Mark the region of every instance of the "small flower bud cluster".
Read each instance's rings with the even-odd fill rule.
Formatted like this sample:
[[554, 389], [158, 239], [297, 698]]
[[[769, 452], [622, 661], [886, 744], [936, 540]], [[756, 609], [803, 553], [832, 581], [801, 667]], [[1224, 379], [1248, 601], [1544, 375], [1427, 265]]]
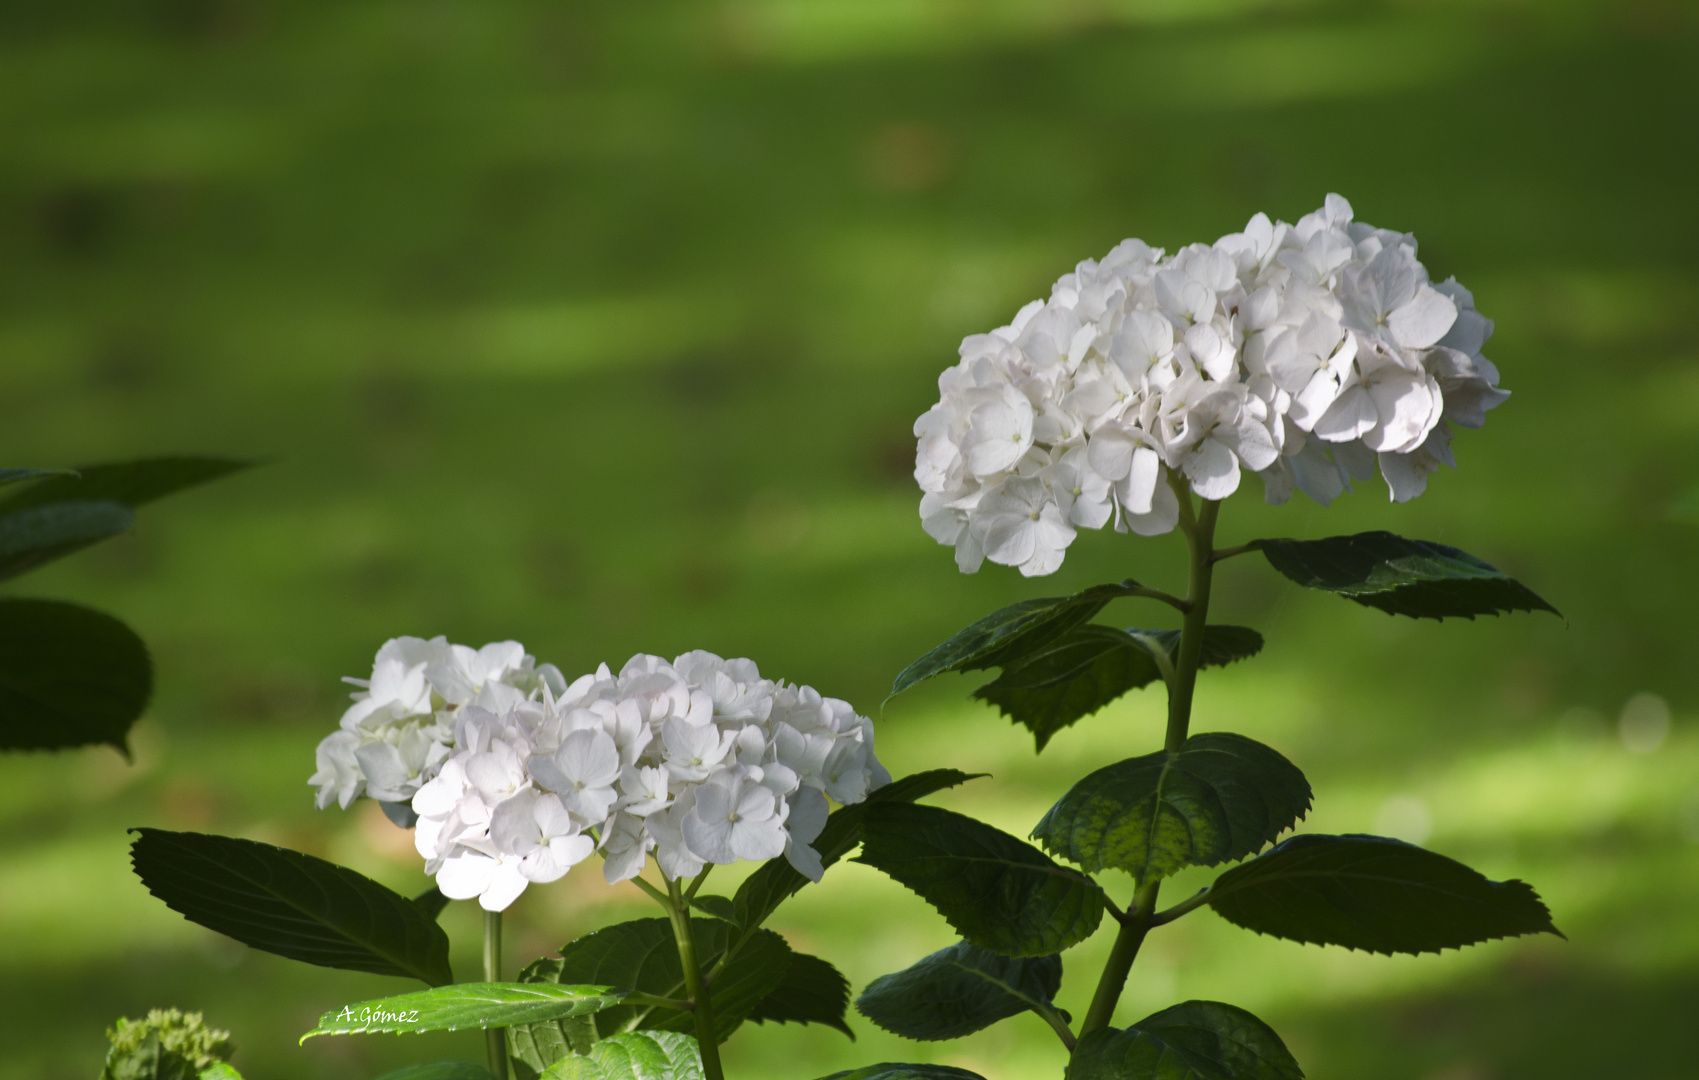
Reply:
[[1179, 502], [1168, 481], [1172, 472], [1201, 497], [1219, 501], [1237, 490], [1242, 467], [1262, 474], [1267, 501], [1279, 504], [1298, 488], [1323, 505], [1379, 468], [1396, 502], [1415, 498], [1440, 464], [1454, 467], [1449, 423], [1473, 428], [1508, 395], [1481, 349], [1493, 329], [1455, 279], [1431, 284], [1411, 236], [1357, 223], [1347, 200], [1330, 194], [1323, 208], [1290, 225], [1257, 214], [1242, 232], [1167, 254], [1133, 239], [1057, 280], [1049, 300], [1028, 303], [1008, 326], [963, 340], [959, 363], [940, 376], [941, 400], [915, 423], [922, 524], [939, 543], [954, 546], [961, 570], [974, 573], [986, 558], [1032, 576], [1055, 572], [1079, 527], [1158, 535], [1176, 527]]
[[872, 722], [843, 701], [824, 697], [811, 688], [763, 679], [751, 660], [727, 660], [699, 650], [668, 660], [640, 653], [615, 674], [606, 665], [566, 686], [552, 667], [537, 668], [535, 691], [495, 692], [501, 700], [466, 698], [451, 715], [432, 714], [452, 729], [437, 741], [410, 803], [416, 818], [415, 844], [445, 896], [478, 899], [486, 910], [503, 911], [531, 882], [550, 882], [600, 850], [608, 883], [636, 877], [652, 853], [666, 879], [694, 876], [709, 865], [784, 857], [800, 872], [818, 881], [824, 867], [812, 844], [825, 825], [830, 801], [857, 803], [891, 779], [874, 755]]
[[392, 818], [410, 826], [409, 801], [424, 782], [434, 775], [453, 747], [455, 714], [468, 705], [499, 713], [539, 696], [546, 686], [557, 693], [565, 688], [564, 678], [552, 664], [538, 665], [518, 641], [491, 643], [479, 649], [449, 644], [444, 636], [427, 640], [408, 636], [389, 641], [378, 651], [370, 679], [344, 678], [347, 683], [361, 688], [342, 717], [340, 730], [322, 740], [317, 749], [317, 770], [308, 782], [317, 787], [316, 805], [322, 810], [335, 800], [344, 809], [363, 794], [381, 802]]

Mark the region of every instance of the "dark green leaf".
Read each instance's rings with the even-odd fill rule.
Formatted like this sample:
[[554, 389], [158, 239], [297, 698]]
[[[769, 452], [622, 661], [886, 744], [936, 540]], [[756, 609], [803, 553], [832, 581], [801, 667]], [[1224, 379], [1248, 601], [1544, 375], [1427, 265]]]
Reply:
[[1178, 753], [1162, 751], [1110, 765], [1083, 778], [1041, 820], [1032, 833], [1050, 852], [1073, 861], [1092, 874], [1108, 868], [1127, 871], [1142, 885], [1193, 865], [1209, 866], [1251, 855], [1291, 826], [1309, 810], [1312, 792], [1303, 774], [1277, 751], [1242, 736], [1225, 732], [1193, 735]]
[[821, 1080], [985, 1080], [980, 1075], [966, 1070], [943, 1065], [882, 1063], [853, 1070], [835, 1073]]
[[484, 1029], [537, 1023], [598, 1012], [622, 1001], [625, 992], [607, 987], [527, 983], [478, 982], [457, 984], [356, 1003], [325, 1013], [316, 1027], [302, 1036], [301, 1041], [315, 1036], [373, 1032], [414, 1033], [480, 1028]]
[[1304, 943], [1332, 944], [1386, 954], [1436, 952], [1498, 938], [1545, 932], [1557, 934], [1549, 912], [1532, 887], [1521, 881], [1494, 882], [1454, 860], [1394, 839], [1373, 836], [1301, 834], [1288, 839], [1257, 858], [1223, 873], [1209, 890], [1208, 903], [1228, 921], [1257, 932]]
[[1067, 1080], [1302, 1080], [1303, 1072], [1276, 1033], [1259, 1019], [1244, 1010], [1218, 1002], [1188, 1001], [1155, 1014], [1123, 1030], [1102, 1028], [1081, 1038], [1066, 1073]]
[[435, 1063], [409, 1065], [384, 1074], [377, 1080], [495, 1080], [494, 1074], [483, 1066], [461, 1061], [444, 1061]]
[[[520, 976], [522, 981], [609, 985], [658, 997], [683, 999], [687, 991], [671, 925], [667, 919], [642, 919], [611, 926], [584, 936], [563, 947], [560, 958], [546, 958], [530, 964]], [[792, 955], [781, 936], [764, 929], [743, 940], [727, 967], [714, 979], [712, 994], [716, 1023], [722, 1040], [784, 980]], [[633, 1029], [694, 1030], [689, 1014], [654, 1006], [623, 1004], [599, 1013], [595, 1023], [602, 1038]], [[691, 925], [699, 961], [705, 971], [717, 966], [738, 929], [718, 919], [692, 918]]]
[[1090, 624], [1077, 627], [1047, 642], [1008, 665], [997, 679], [978, 688], [972, 696], [997, 706], [1003, 715], [1033, 731], [1039, 752], [1056, 732], [1095, 712], [1127, 692], [1160, 680], [1160, 671], [1148, 651], [1123, 630]]
[[[595, 1015], [583, 1015], [528, 1025], [512, 1025], [504, 1029], [513, 1074], [517, 1080], [535, 1080], [554, 1063], [571, 1054], [589, 1054], [597, 1039]], [[522, 983], [552, 983], [559, 970], [559, 960], [543, 959], [530, 964], [517, 976]]]
[[77, 500], [108, 500], [122, 504], [132, 509], [184, 489], [214, 480], [250, 467], [251, 462], [208, 456], [177, 456], [154, 458], [84, 467], [36, 484], [0, 502], [0, 513], [9, 513], [19, 509]]
[[24, 481], [52, 476], [76, 476], [75, 471], [66, 469], [51, 469], [7, 467], [0, 469], [0, 487]]
[[857, 999], [857, 1009], [882, 1028], [908, 1038], [926, 1041], [960, 1038], [1028, 1010], [1048, 1008], [1062, 981], [1061, 957], [1008, 958], [988, 952], [965, 941], [930, 955], [905, 970], [875, 979]]
[[848, 1026], [845, 1017], [849, 1002], [849, 982], [830, 962], [808, 954], [793, 953], [783, 981], [758, 1003], [747, 1019], [754, 1022], [799, 1023], [815, 1023], [835, 1028], [854, 1040], [854, 1034]]
[[0, 514], [0, 580], [11, 578], [129, 529], [135, 516], [130, 508], [115, 501], [79, 500], [25, 508]]
[[452, 982], [446, 933], [415, 902], [352, 870], [303, 853], [244, 839], [142, 828], [131, 849], [134, 868], [152, 894], [189, 919], [258, 949], [321, 966], [416, 978], [436, 987]]
[[145, 645], [127, 626], [111, 616], [76, 605], [53, 600], [0, 599], [0, 749], [52, 749], [105, 743], [128, 755], [126, 735], [145, 708], [152, 690], [152, 667]]
[[1525, 586], [1472, 555], [1446, 545], [1403, 538], [1382, 530], [1313, 541], [1278, 539], [1254, 541], [1274, 568], [1302, 586], [1333, 592], [1388, 613], [1419, 617], [1475, 616], [1515, 610], [1559, 612]]
[[432, 919], [436, 919], [446, 907], [450, 900], [434, 885], [417, 896], [413, 898], [413, 902], [418, 905]]
[[1003, 956], [1041, 956], [1060, 952], [1091, 935], [1101, 920], [1105, 898], [1096, 884], [1077, 872], [1058, 865], [1034, 847], [977, 820], [934, 807], [882, 803], [868, 808], [860, 861], [881, 870], [929, 901], [966, 940]]
[[734, 903], [730, 898], [716, 895], [706, 894], [692, 897], [689, 903], [698, 910], [714, 918], [733, 923], [737, 922]]
[[554, 1065], [545, 1075], [545, 1080], [702, 1080], [704, 1074], [697, 1043], [688, 1035], [672, 1032], [645, 1031], [622, 1034], [598, 1043], [588, 1057], [569, 1056]]
[[[865, 802], [843, 807], [832, 813], [820, 835], [812, 845], [820, 855], [823, 866], [828, 868], [861, 843], [863, 818], [869, 805], [911, 802], [985, 774], [968, 774], [952, 769], [936, 769], [914, 774], [895, 781], [871, 793]], [[765, 921], [781, 903], [811, 881], [783, 859], [773, 859], [765, 863], [741, 885], [733, 899], [732, 921], [748, 933]]]
[[[1136, 634], [1155, 640], [1172, 656], [1178, 649], [1179, 631], [1169, 630], [1119, 629], [1093, 624], [1075, 627], [1005, 665], [999, 677], [976, 690], [972, 695], [997, 706], [1004, 715], [1033, 731], [1039, 752], [1056, 732], [1093, 713], [1129, 691], [1160, 680], [1160, 671], [1147, 649], [1131, 636]], [[1206, 627], [1201, 658], [1203, 667], [1221, 666], [1253, 655], [1262, 648], [1262, 636], [1249, 628], [1223, 625]]]
[[1111, 600], [1133, 594], [1139, 586], [1130, 579], [1121, 583], [1095, 586], [1069, 596], [1028, 600], [1000, 609], [963, 629], [907, 667], [893, 683], [892, 697], [924, 680], [947, 671], [969, 671], [1008, 664], [1063, 633], [1090, 620]]

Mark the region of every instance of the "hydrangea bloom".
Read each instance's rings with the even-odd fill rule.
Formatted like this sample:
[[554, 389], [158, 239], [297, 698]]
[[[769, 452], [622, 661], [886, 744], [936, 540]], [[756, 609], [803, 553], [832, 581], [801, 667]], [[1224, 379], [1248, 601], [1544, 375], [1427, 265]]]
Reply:
[[558, 693], [566, 684], [554, 665], [538, 665], [518, 641], [495, 642], [478, 649], [450, 644], [441, 636], [428, 640], [406, 636], [386, 642], [376, 656], [370, 679], [344, 679], [360, 689], [341, 719], [340, 730], [322, 740], [317, 749], [317, 771], [308, 781], [317, 788], [316, 804], [321, 810], [334, 801], [344, 808], [363, 794], [380, 801], [392, 818], [407, 819], [406, 805], [423, 783], [435, 775], [453, 745], [455, 714], [467, 704], [498, 712], [539, 696], [546, 687]]
[[1411, 236], [1357, 223], [1347, 200], [1330, 194], [1323, 208], [1290, 225], [1257, 214], [1241, 232], [1168, 254], [1131, 239], [1058, 279], [1048, 300], [1033, 300], [1006, 327], [963, 339], [959, 363], [939, 376], [940, 400], [914, 424], [923, 526], [940, 544], [954, 545], [961, 570], [974, 573], [986, 558], [1032, 576], [1055, 572], [1080, 527], [1157, 535], [1176, 527], [1179, 503], [1167, 479], [1175, 472], [1200, 496], [1217, 501], [1238, 490], [1242, 469], [1260, 473], [1269, 503], [1284, 503], [1297, 488], [1324, 505], [1378, 468], [1396, 502], [1417, 497], [1440, 464], [1454, 467], [1450, 424], [1474, 428], [1508, 396], [1481, 350], [1493, 327], [1455, 279], [1432, 284]]
[[[811, 688], [763, 679], [754, 663], [693, 651], [671, 661], [640, 653], [615, 674], [605, 665], [567, 686], [552, 667], [535, 668], [535, 689], [505, 675], [533, 667], [516, 662], [487, 665], [449, 712], [440, 708], [429, 714], [435, 742], [409, 805], [416, 816], [415, 844], [445, 896], [478, 899], [487, 910], [504, 910], [531, 882], [553, 882], [599, 849], [609, 883], [636, 877], [651, 855], [669, 880], [696, 875], [708, 865], [784, 857], [800, 872], [818, 881], [824, 868], [812, 844], [824, 827], [831, 800], [854, 804], [891, 779], [874, 755], [872, 722], [843, 701], [824, 697]], [[424, 694], [408, 680], [375, 674], [366, 696], [356, 695], [356, 720], [325, 742], [353, 733], [372, 714], [395, 713], [385, 724], [416, 724]], [[384, 646], [408, 674], [419, 639]], [[423, 677], [446, 705], [449, 695], [440, 691], [427, 661]], [[321, 744], [321, 807], [328, 780]]]

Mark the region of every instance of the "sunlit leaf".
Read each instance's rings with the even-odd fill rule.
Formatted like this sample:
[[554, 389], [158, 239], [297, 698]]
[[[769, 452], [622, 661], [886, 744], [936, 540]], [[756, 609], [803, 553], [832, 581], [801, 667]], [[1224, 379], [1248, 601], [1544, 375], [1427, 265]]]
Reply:
[[457, 984], [350, 1004], [324, 1014], [316, 1027], [300, 1037], [302, 1041], [315, 1036], [362, 1033], [415, 1033], [473, 1028], [485, 1029], [537, 1023], [598, 1012], [622, 1001], [625, 992], [603, 986], [480, 982]]
[[134, 869], [152, 894], [192, 921], [261, 950], [321, 966], [416, 978], [436, 987], [451, 982], [447, 935], [419, 904], [354, 871], [306, 854], [249, 840], [141, 827], [131, 849]]
[[1303, 774], [1276, 750], [1230, 732], [1192, 735], [1179, 752], [1161, 751], [1108, 766], [1081, 779], [1041, 820], [1032, 833], [1046, 849], [1095, 873], [1109, 867], [1129, 872], [1139, 884], [1165, 877], [1189, 865], [1214, 865], [1254, 853], [1296, 823], [1311, 806], [1311, 789]]
[[545, 1075], [545, 1080], [703, 1080], [703, 1071], [698, 1044], [689, 1036], [678, 1032], [644, 1031], [621, 1034], [598, 1043], [588, 1056], [569, 1056], [554, 1065]]
[[1125, 1029], [1102, 1028], [1081, 1038], [1067, 1069], [1067, 1080], [1302, 1080], [1303, 1072], [1276, 1033], [1259, 1019], [1244, 1010], [1218, 1002], [1189, 1001], [1157, 1013]]
[[1054, 862], [1036, 848], [975, 819], [930, 806], [882, 804], [868, 809], [860, 861], [879, 869], [930, 902], [965, 940], [1003, 956], [1040, 956], [1057, 953], [1085, 939], [1096, 929], [1104, 910], [1104, 897], [1095, 882]]
[[1434, 952], [1500, 938], [1537, 933], [1557, 933], [1548, 910], [1531, 886], [1521, 881], [1494, 882], [1459, 862], [1398, 840], [1375, 836], [1302, 834], [1286, 840], [1264, 854], [1221, 875], [1210, 889], [1207, 902], [1225, 919], [1256, 932], [1304, 943], [1331, 944], [1385, 954]]
[[0, 599], [0, 749], [53, 749], [106, 743], [127, 754], [127, 733], [146, 708], [152, 690], [152, 667], [146, 647], [131, 630], [115, 618], [90, 609], [59, 601]]
[[1312, 541], [1274, 539], [1253, 541], [1273, 567], [1300, 585], [1336, 593], [1357, 602], [1393, 614], [1440, 619], [1449, 616], [1471, 617], [1515, 610], [1559, 612], [1525, 586], [1472, 555], [1442, 544], [1403, 538], [1382, 530]]
[[1048, 1007], [1061, 986], [1062, 968], [1060, 956], [1013, 958], [996, 955], [964, 941], [929, 955], [907, 969], [874, 979], [857, 999], [857, 1009], [877, 1025], [900, 1036], [923, 1041], [955, 1039], [1032, 1009]]

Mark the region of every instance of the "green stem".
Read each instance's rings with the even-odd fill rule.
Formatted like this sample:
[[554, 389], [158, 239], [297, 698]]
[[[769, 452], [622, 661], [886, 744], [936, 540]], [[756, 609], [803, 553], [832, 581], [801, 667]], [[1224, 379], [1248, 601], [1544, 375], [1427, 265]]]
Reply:
[[668, 910], [682, 966], [702, 1060], [704, 1080], [725, 1080], [718, 1052], [718, 1040], [708, 985], [702, 974], [691, 929], [688, 904], [677, 880], [668, 880]]
[[[1180, 503], [1179, 527], [1185, 537], [1189, 556], [1189, 585], [1180, 640], [1168, 686], [1169, 706], [1164, 748], [1170, 752], [1179, 752], [1187, 739], [1197, 671], [1200, 665], [1212, 583], [1213, 545], [1219, 502], [1204, 500], [1200, 509], [1194, 513], [1192, 495], [1184, 478], [1171, 471], [1168, 478]], [[1132, 966], [1153, 921], [1160, 883], [1154, 880], [1139, 889], [1123, 921], [1081, 1027], [1080, 1037], [1109, 1026]]]
[[[483, 965], [484, 979], [488, 982], [501, 982], [501, 940], [502, 918], [500, 911], [485, 911], [484, 916]], [[508, 1080], [508, 1059], [505, 1041], [505, 1028], [486, 1028], [485, 1032], [490, 1071], [500, 1080]]]
[[1090, 1005], [1081, 1025], [1080, 1038], [1109, 1025], [1133, 963], [1150, 926], [1151, 913], [1154, 909], [1160, 882], [1152, 882], [1139, 890], [1120, 928]]

